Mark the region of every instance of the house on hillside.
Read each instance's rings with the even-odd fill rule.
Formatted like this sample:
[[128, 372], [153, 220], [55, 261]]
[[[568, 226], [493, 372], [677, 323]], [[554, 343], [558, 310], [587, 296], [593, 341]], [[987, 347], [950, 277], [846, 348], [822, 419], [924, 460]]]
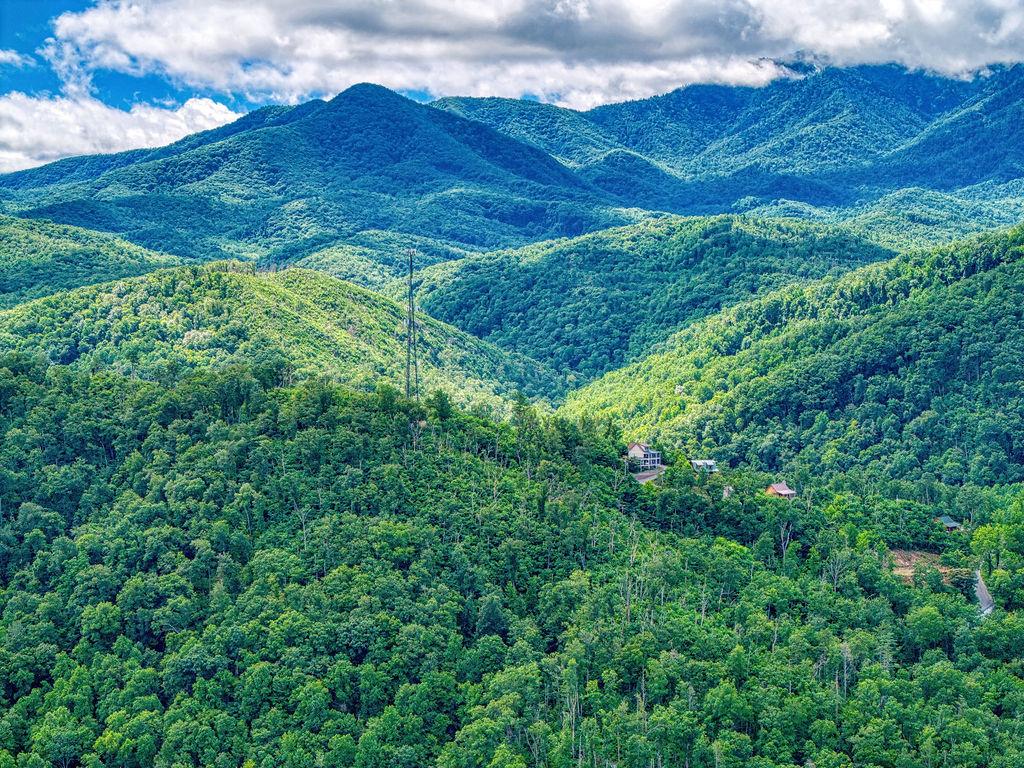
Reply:
[[948, 515], [943, 515], [934, 519], [935, 521], [943, 525], [947, 533], [958, 531], [962, 529], [962, 524], [952, 518]]
[[634, 442], [629, 444], [627, 451], [627, 458], [637, 466], [641, 472], [652, 470], [662, 466], [662, 457], [661, 452], [652, 450], [648, 445], [638, 442]]
[[782, 498], [788, 500], [792, 500], [797, 496], [797, 492], [788, 486], [788, 485], [784, 480], [770, 485], [765, 489], [765, 493], [771, 496]]
[[712, 459], [691, 459], [690, 462], [692, 469], [697, 473], [704, 473], [709, 474], [719, 472], [716, 461]]

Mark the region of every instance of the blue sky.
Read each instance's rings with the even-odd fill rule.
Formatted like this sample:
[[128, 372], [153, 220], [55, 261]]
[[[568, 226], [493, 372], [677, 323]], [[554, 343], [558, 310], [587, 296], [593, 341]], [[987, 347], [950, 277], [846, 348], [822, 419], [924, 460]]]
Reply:
[[798, 55], [833, 65], [892, 62], [961, 77], [975, 76], [989, 65], [1015, 63], [1024, 58], [1024, 0], [0, 0], [0, 172], [29, 167], [70, 155], [157, 145], [224, 123], [257, 106], [331, 96], [357, 82], [372, 81], [421, 99], [445, 95], [532, 97], [575, 109], [649, 96], [695, 82], [759, 85], [791, 74], [780, 62]]
[[[33, 60], [25, 66], [10, 66], [0, 69], [0, 92], [18, 91], [36, 95], [59, 94], [63, 85], [61, 78], [40, 51], [53, 36], [53, 21], [62, 14], [81, 12], [96, 6], [95, 0], [0, 0], [0, 50], [14, 51]], [[205, 88], [183, 87], [159, 75], [130, 75], [110, 70], [100, 70], [93, 76], [95, 91], [105, 104], [128, 109], [140, 102], [163, 104], [182, 102], [193, 96], [214, 96], [227, 105], [244, 111], [263, 104], [263, 99], [254, 102], [230, 93], [215, 94]]]

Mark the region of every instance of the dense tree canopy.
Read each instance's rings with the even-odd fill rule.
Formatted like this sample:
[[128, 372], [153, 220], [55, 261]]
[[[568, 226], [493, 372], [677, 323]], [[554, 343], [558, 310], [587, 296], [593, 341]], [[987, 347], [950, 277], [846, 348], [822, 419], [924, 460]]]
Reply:
[[76, 287], [140, 274], [179, 263], [179, 259], [154, 253], [114, 237], [79, 228], [0, 215], [0, 309], [37, 297]]
[[0, 766], [571, 766], [818, 766], [1004, 768], [1019, 764], [1024, 691], [1019, 655], [1024, 623], [1016, 616], [1024, 538], [1017, 504], [976, 520], [978, 535], [946, 536], [925, 506], [898, 515], [920, 529], [912, 545], [943, 551], [945, 564], [960, 568], [983, 556], [1003, 609], [980, 621], [966, 580], [945, 582], [933, 567], [906, 583], [889, 572], [887, 548], [900, 534], [871, 499], [813, 497], [810, 487], [792, 504], [761, 494], [765, 476], [741, 473], [697, 477], [684, 466], [670, 470], [660, 487], [640, 487], [622, 473], [616, 444], [594, 427], [541, 416], [522, 403], [501, 426], [464, 413], [439, 392], [418, 406], [388, 388], [361, 395], [314, 380], [294, 389], [267, 385], [249, 368], [199, 369], [168, 386], [47, 364], [29, 355], [8, 355], [0, 364]]
[[619, 417], [632, 437], [658, 436], [688, 450], [713, 451], [718, 460], [776, 471], [783, 468], [870, 485], [905, 479], [979, 485], [1024, 481], [1024, 453], [1018, 437], [1024, 416], [1020, 297], [1024, 288], [1024, 230], [1017, 230], [902, 258], [806, 286], [786, 288], [682, 330], [660, 351], [569, 396], [566, 413]]
[[[0, 349], [40, 352], [53, 362], [91, 368], [108, 367], [152, 380], [171, 381], [182, 371], [199, 366], [240, 362], [259, 367], [264, 381], [283, 381], [285, 367], [291, 377], [326, 376], [371, 389], [381, 380], [397, 384], [404, 382], [405, 336], [405, 308], [380, 295], [314, 271], [290, 269], [274, 273], [256, 273], [251, 263], [226, 262], [159, 271], [129, 280], [78, 289], [22, 305], [0, 314]], [[447, 387], [460, 402], [499, 407], [519, 391], [538, 398], [552, 398], [561, 393], [561, 380], [545, 366], [499, 349], [429, 317], [421, 316], [419, 326], [419, 360], [423, 388]]]
[[578, 385], [646, 353], [680, 327], [760, 293], [792, 283], [844, 272], [867, 263], [893, 257], [893, 253], [843, 230], [737, 217], [665, 218], [563, 241], [554, 241], [509, 252], [500, 252], [435, 266], [422, 273], [421, 301], [430, 314], [509, 350], [521, 352], [556, 368]]

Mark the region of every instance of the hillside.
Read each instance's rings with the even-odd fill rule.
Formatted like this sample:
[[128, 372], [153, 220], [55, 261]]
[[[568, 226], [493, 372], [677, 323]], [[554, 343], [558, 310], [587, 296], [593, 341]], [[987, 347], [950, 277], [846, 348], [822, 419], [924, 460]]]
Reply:
[[534, 101], [504, 98], [470, 98], [448, 97], [431, 102], [432, 107], [483, 123], [502, 133], [539, 148], [569, 166], [579, 166], [592, 162], [611, 150], [622, 149], [624, 145], [608, 134], [584, 113]]
[[204, 258], [257, 257], [280, 261], [275, 249], [284, 248], [288, 258], [299, 257], [370, 230], [386, 230], [409, 236], [421, 236], [474, 249], [512, 245], [555, 236], [575, 234], [628, 220], [608, 210], [611, 201], [548, 155], [476, 122], [424, 106], [375, 85], [352, 86], [329, 102], [313, 102], [290, 108], [269, 108], [247, 116], [231, 126], [187, 138], [166, 148], [95, 158], [75, 159], [0, 177], [0, 193], [9, 212], [28, 217], [42, 217], [116, 233], [142, 245], [179, 255]]
[[140, 274], [179, 263], [177, 258], [151, 252], [115, 237], [75, 227], [54, 224], [46, 221], [35, 221], [0, 215], [0, 310], [19, 302], [71, 288]]
[[1024, 447], [1019, 438], [1024, 402], [1020, 396], [1024, 282], [1024, 229], [1019, 229], [905, 257], [808, 285], [785, 288], [690, 326], [666, 343], [665, 348], [570, 395], [564, 413], [620, 420], [630, 436], [656, 436], [666, 443], [717, 457], [720, 461], [776, 471], [784, 469], [819, 479], [846, 477], [846, 482], [874, 487], [892, 480], [986, 484], [1024, 481]]
[[[265, 385], [255, 369], [196, 370], [164, 385], [15, 356], [0, 356], [0, 686], [0, 765], [208, 766], [487, 767], [683, 764], [704, 768], [924, 765], [937, 754], [959, 754], [955, 768], [1011, 768], [1023, 758], [1017, 733], [1021, 600], [1011, 589], [996, 591], [1001, 608], [983, 622], [963, 591], [926, 566], [907, 584], [890, 571], [886, 544], [914, 532], [943, 546], [945, 567], [971, 563], [969, 541], [943, 535], [924, 505], [879, 505], [873, 517], [843, 498], [793, 506], [755, 492], [759, 478], [730, 477], [735, 494], [723, 500], [721, 484], [671, 472], [661, 493], [623, 482], [615, 446], [593, 432], [519, 408], [512, 422], [499, 426], [452, 408], [443, 398], [415, 406], [387, 391], [359, 395], [316, 380], [292, 389]], [[1005, 534], [1005, 547], [987, 550], [1010, 585], [1021, 576], [1020, 515], [982, 517], [980, 529]]]
[[[1024, 102], [1024, 68], [999, 68], [970, 82], [887, 67], [805, 69], [760, 88], [693, 85], [662, 96], [580, 112], [524, 100], [448, 98], [424, 106], [378, 86], [356, 85], [329, 101], [260, 109], [231, 124], [157, 149], [67, 160], [0, 177], [0, 211], [113, 233], [146, 248], [194, 259], [247, 258], [266, 264], [293, 264], [314, 256], [309, 263], [377, 287], [394, 274], [395, 251], [414, 245], [422, 250], [424, 266], [463, 252], [510, 248], [636, 222], [652, 211], [691, 215], [783, 211], [789, 216], [856, 225], [884, 245], [933, 244], [952, 237], [1016, 223], [1024, 206], [1021, 118]], [[909, 189], [915, 198], [913, 216], [903, 216], [896, 201]]]
[[825, 68], [797, 77], [779, 79], [762, 88], [696, 85], [642, 101], [596, 108], [587, 117], [627, 147], [691, 176], [724, 176], [752, 166], [787, 175], [809, 175], [873, 165], [918, 135], [936, 120], [974, 98], [985, 85], [980, 81], [956, 81], [889, 66], [881, 67]]
[[[886, 245], [932, 245], [991, 227], [1019, 223], [1023, 198], [1016, 182], [1024, 176], [1024, 164], [1020, 157], [1024, 72], [1021, 67], [1002, 68], [970, 81], [945, 78], [892, 66], [864, 66], [848, 68], [798, 69], [794, 75], [757, 88], [693, 84], [661, 96], [578, 112], [512, 100], [488, 99], [442, 99], [434, 106], [477, 120], [534, 145], [572, 165], [581, 176], [625, 204], [687, 214], [785, 211], [790, 215], [836, 223], [869, 218], [865, 231]], [[916, 189], [914, 212], [909, 222], [889, 196]]]
[[744, 213], [750, 216], [800, 218], [819, 223], [844, 227], [884, 246], [898, 250], [905, 249], [910, 245], [917, 247], [934, 247], [984, 231], [1010, 227], [1024, 220], [1024, 196], [1020, 195], [1016, 183], [981, 189], [974, 189], [948, 193], [913, 186], [888, 193], [876, 199], [846, 208], [819, 208], [783, 200], [746, 209]]
[[570, 240], [553, 241], [512, 251], [475, 256], [429, 268], [421, 273], [420, 302], [430, 314], [505, 348], [535, 358], [570, 376], [571, 381], [584, 382], [646, 353], [683, 325], [762, 292], [835, 273], [892, 257], [893, 253], [841, 229], [732, 217], [690, 219], [667, 217], [640, 224], [604, 231]]
[[[24, 304], [0, 315], [0, 351], [41, 353], [52, 362], [89, 369], [108, 368], [151, 380], [168, 381], [191, 368], [249, 363], [261, 369], [269, 382], [323, 376], [370, 389], [382, 381], [404, 386], [404, 307], [382, 296], [316, 272], [294, 269], [272, 274], [254, 274], [249, 266], [229, 264], [163, 270], [141, 277], [83, 288]], [[459, 401], [498, 404], [501, 398], [512, 399], [520, 389], [530, 397], [553, 397], [561, 391], [558, 378], [538, 364], [508, 354], [440, 322], [423, 317], [420, 357], [424, 393], [443, 388]]]
[[475, 252], [446, 242], [389, 231], [369, 229], [361, 232], [340, 243], [324, 237], [328, 245], [318, 249], [312, 242], [299, 242], [293, 250], [290, 246], [283, 246], [261, 261], [263, 266], [274, 269], [281, 265], [322, 271], [341, 279], [351, 281], [375, 290], [382, 290], [399, 276], [404, 279], [407, 273], [408, 256], [412, 250], [414, 268], [419, 269], [442, 262], [463, 258]]

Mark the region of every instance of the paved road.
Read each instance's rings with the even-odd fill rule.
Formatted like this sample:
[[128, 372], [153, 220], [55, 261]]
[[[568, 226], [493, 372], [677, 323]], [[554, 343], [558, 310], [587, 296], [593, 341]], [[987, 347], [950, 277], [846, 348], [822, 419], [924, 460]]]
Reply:
[[982, 616], [989, 616], [996, 606], [982, 577], [980, 569], [975, 571], [975, 593], [979, 604], [979, 608]]

